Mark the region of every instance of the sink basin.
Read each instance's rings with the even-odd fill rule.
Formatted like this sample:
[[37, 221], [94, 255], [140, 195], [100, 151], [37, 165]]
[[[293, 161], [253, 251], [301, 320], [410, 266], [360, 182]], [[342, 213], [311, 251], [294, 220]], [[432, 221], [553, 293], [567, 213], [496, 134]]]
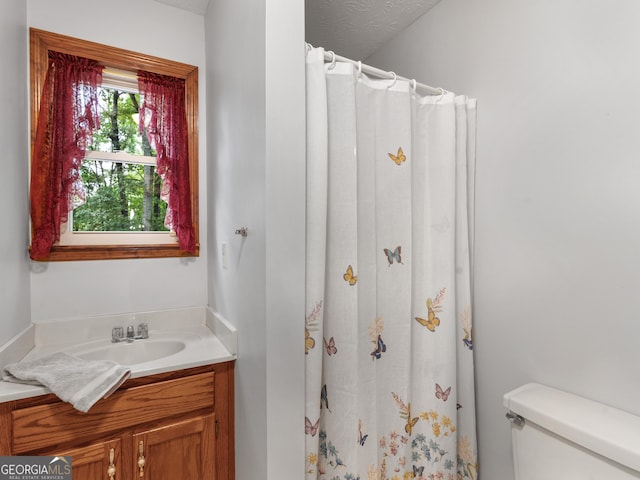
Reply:
[[77, 353], [76, 356], [88, 360], [111, 360], [123, 365], [133, 365], [147, 362], [170, 356], [179, 352], [185, 348], [185, 343], [178, 340], [137, 340], [131, 343], [114, 343]]

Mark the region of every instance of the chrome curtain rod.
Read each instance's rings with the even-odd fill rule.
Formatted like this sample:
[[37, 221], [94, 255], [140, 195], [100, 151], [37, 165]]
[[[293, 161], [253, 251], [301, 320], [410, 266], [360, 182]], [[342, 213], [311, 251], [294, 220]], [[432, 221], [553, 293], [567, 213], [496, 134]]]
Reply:
[[[334, 52], [324, 50], [324, 60], [333, 64], [338, 61], [352, 64], [360, 71], [373, 76], [384, 79], [399, 80], [406, 80], [410, 82], [414, 91], [419, 88], [432, 95], [442, 95], [448, 92], [444, 89], [439, 87], [434, 87], [418, 82], [414, 79], [410, 79], [396, 75], [395, 72], [382, 70], [372, 66], [364, 64], [360, 61], [356, 61], [336, 54]], [[308, 49], [312, 48], [312, 45], [306, 43]]]

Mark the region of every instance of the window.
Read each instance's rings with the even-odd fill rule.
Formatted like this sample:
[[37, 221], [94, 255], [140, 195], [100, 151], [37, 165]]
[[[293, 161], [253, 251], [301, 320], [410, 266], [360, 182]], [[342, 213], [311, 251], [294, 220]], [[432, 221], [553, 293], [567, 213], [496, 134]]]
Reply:
[[156, 152], [152, 149], [147, 135], [139, 131], [139, 114], [141, 102], [136, 74], [132, 72], [116, 72], [108, 70], [103, 72], [102, 86], [98, 88], [98, 110], [100, 118], [100, 129], [94, 132], [81, 167], [81, 176], [85, 189], [85, 201], [70, 211], [68, 221], [61, 230], [59, 245], [177, 243], [177, 237], [165, 225], [167, 203], [161, 197], [162, 179], [156, 172], [157, 162]]
[[[48, 261], [189, 256], [195, 255], [180, 249], [175, 234], [162, 226], [166, 205], [159, 197], [159, 177], [153, 173], [156, 168], [155, 152], [149, 149], [146, 139], [131, 133], [121, 136], [127, 145], [115, 145], [106, 140], [108, 132], [94, 131], [92, 144], [87, 146], [87, 151], [81, 169], [87, 195], [86, 203], [70, 213], [68, 222], [62, 224], [60, 239], [51, 249]], [[104, 66], [100, 102], [106, 106], [115, 95], [131, 108], [138, 101], [136, 72], [141, 71], [174, 78], [184, 82], [184, 96], [187, 124], [188, 166], [190, 193], [188, 200], [196, 245], [195, 256], [198, 255], [198, 134], [197, 129], [198, 107], [198, 71], [196, 67], [47, 32], [31, 28], [31, 112], [32, 152], [34, 147], [41, 96], [49, 61], [49, 51], [91, 59]], [[131, 129], [138, 120], [131, 112], [121, 127]], [[100, 222], [98, 216], [112, 217]], [[100, 208], [108, 211], [99, 214]]]

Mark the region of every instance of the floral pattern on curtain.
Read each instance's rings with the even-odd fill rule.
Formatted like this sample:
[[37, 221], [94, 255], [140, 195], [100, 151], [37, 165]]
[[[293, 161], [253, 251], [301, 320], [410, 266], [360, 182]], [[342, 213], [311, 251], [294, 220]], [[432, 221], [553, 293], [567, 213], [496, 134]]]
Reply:
[[307, 260], [305, 342], [306, 364], [306, 478], [334, 480], [444, 480], [477, 479], [471, 292], [472, 215], [475, 119], [475, 101], [449, 93], [433, 97], [419, 97], [407, 81], [371, 80], [348, 63], [325, 65], [323, 49], [311, 49], [307, 55]]
[[176, 233], [180, 248], [190, 253], [196, 253], [195, 232], [192, 220], [189, 160], [186, 111], [185, 104], [185, 83], [183, 79], [141, 71], [138, 73], [139, 91], [143, 98], [140, 110], [140, 130], [147, 133], [151, 146], [157, 152], [157, 172], [163, 181], [161, 193], [161, 197], [168, 205], [164, 225]]
[[85, 202], [85, 190], [80, 174], [80, 167], [84, 158], [86, 147], [92, 137], [92, 133], [99, 125], [97, 86], [101, 84], [103, 67], [93, 60], [50, 51], [48, 69], [43, 87], [31, 166], [31, 183], [30, 188], [32, 232], [31, 258], [35, 260], [47, 259], [54, 243], [60, 239], [61, 224], [68, 221], [69, 211]]

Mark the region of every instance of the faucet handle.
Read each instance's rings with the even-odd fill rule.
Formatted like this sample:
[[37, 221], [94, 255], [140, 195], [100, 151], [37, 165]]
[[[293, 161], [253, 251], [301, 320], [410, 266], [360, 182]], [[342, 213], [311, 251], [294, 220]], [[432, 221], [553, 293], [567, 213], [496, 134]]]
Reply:
[[124, 331], [123, 327], [120, 326], [112, 328], [112, 342], [117, 342], [121, 341], [124, 337]]
[[147, 323], [140, 323], [137, 327], [137, 336], [142, 339], [146, 339], [149, 338], [148, 327]]

